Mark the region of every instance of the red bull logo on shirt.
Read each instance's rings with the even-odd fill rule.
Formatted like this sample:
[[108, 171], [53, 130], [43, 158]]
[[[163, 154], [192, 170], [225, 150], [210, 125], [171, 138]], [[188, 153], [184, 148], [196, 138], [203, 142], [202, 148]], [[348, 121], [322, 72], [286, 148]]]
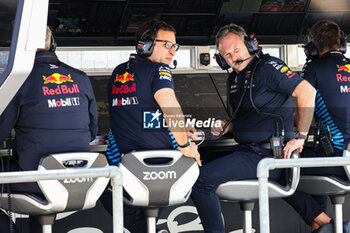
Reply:
[[42, 87], [43, 93], [45, 96], [48, 95], [58, 95], [67, 94], [80, 93], [79, 89], [77, 84], [73, 84], [72, 87], [68, 87], [67, 85], [57, 85], [57, 87], [55, 88], [49, 88], [46, 86], [44, 86]]
[[343, 65], [341, 66], [337, 65], [338, 71], [338, 72], [341, 71], [345, 71], [349, 73], [350, 73], [350, 64], [345, 64], [347, 65]]
[[62, 75], [58, 73], [53, 73], [53, 74], [47, 77], [46, 76], [42, 76], [44, 80], [44, 84], [53, 83], [57, 84], [61, 84], [65, 82], [73, 82], [73, 81], [70, 74], [67, 75], [69, 76]]
[[[350, 82], [350, 76], [346, 76], [341, 74], [342, 73], [337, 73], [336, 76], [337, 82]], [[338, 69], [338, 72], [345, 71], [349, 73], [350, 73], [350, 64], [346, 64], [341, 66], [337, 65], [336, 65]], [[340, 90], [340, 93], [350, 93], [350, 87], [347, 85], [341, 85], [339, 86]]]
[[[350, 76], [347, 76], [340, 73], [338, 73], [337, 72], [336, 77], [337, 82], [350, 82]], [[350, 73], [350, 64], [347, 64], [345, 65], [340, 66], [338, 65], [337, 64], [338, 72], [345, 71], [349, 73]], [[341, 86], [340, 88], [340, 92], [343, 93], [347, 93], [349, 92], [349, 88], [348, 90], [347, 86]]]
[[130, 86], [127, 85], [129, 84], [124, 84], [119, 87], [118, 87], [114, 85], [113, 84], [112, 90], [112, 94], [125, 93], [132, 93], [136, 92], [136, 83], [134, 83]]
[[115, 82], [120, 82], [124, 84], [125, 83], [129, 81], [134, 81], [134, 74], [131, 74], [127, 72], [123, 73], [125, 74], [119, 75], [117, 73], [116, 78], [114, 81]]
[[350, 81], [350, 76], [342, 76], [344, 75], [337, 73], [339, 74], [336, 74], [337, 81], [339, 82], [343, 82]]

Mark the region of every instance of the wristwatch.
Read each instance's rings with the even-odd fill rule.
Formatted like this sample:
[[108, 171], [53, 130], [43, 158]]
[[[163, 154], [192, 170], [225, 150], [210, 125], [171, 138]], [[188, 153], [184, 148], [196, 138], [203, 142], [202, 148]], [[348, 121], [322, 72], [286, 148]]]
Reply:
[[300, 134], [299, 130], [298, 132], [297, 130], [294, 137], [296, 139], [302, 139], [306, 140], [307, 139], [307, 135]]
[[190, 146], [190, 141], [187, 141], [187, 143], [183, 145], [179, 145], [179, 144], [177, 145], [181, 148], [185, 148], [189, 146]]

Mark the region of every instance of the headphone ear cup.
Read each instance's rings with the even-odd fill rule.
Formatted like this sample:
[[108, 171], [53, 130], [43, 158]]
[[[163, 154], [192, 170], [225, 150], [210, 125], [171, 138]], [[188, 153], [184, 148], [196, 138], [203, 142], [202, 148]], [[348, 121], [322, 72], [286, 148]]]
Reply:
[[305, 45], [304, 48], [304, 52], [306, 56], [307, 61], [308, 60], [312, 60], [318, 57], [318, 51], [316, 47], [312, 41], [311, 41]]
[[230, 67], [227, 63], [225, 59], [222, 57], [220, 53], [215, 53], [214, 56], [215, 54], [215, 59], [218, 65], [219, 65], [221, 69], [226, 70], [230, 68]]
[[147, 36], [144, 38], [140, 39], [140, 41], [138, 43], [136, 50], [138, 55], [146, 57], [148, 57], [152, 55], [154, 47], [154, 41], [151, 37]]
[[345, 32], [341, 31], [340, 36], [340, 47], [339, 51], [343, 53], [344, 54], [346, 53], [347, 49], [347, 38], [344, 33]]
[[251, 35], [251, 37], [246, 36], [245, 38], [244, 36], [244, 41], [250, 55], [252, 55], [258, 52], [259, 49], [258, 42], [254, 35]]

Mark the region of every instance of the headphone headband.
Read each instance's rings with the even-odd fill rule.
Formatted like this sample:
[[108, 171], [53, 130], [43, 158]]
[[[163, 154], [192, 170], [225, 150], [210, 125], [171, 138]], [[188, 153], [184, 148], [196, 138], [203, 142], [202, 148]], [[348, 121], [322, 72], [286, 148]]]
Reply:
[[148, 57], [152, 55], [154, 47], [155, 40], [156, 39], [151, 36], [153, 33], [158, 31], [160, 27], [163, 23], [163, 21], [155, 21], [155, 22], [151, 24], [151, 25], [141, 36], [137, 45], [136, 50], [137, 54], [141, 56]]
[[[258, 42], [254, 34], [250, 34], [249, 37], [246, 32], [243, 28], [238, 25], [234, 24], [230, 24], [225, 26], [219, 30], [218, 34], [224, 30], [228, 30], [228, 34], [230, 32], [235, 34], [240, 33], [244, 36], [243, 39], [244, 42], [250, 55], [253, 55], [257, 53], [260, 49]], [[215, 55], [216, 59], [215, 59], [218, 64], [223, 70], [227, 70], [230, 67], [220, 53], [216, 53]]]

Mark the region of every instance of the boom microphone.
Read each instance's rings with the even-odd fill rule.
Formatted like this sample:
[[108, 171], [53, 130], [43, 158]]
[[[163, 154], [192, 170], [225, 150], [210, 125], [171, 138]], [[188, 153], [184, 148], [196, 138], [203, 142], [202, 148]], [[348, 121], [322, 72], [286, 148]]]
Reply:
[[170, 67], [170, 69], [176, 69], [177, 65], [177, 60], [174, 60], [173, 63], [174, 67]]
[[254, 56], [254, 55], [251, 56], [245, 59], [241, 60], [237, 60], [235, 63], [236, 65], [240, 65], [241, 64], [247, 60], [248, 60]]

